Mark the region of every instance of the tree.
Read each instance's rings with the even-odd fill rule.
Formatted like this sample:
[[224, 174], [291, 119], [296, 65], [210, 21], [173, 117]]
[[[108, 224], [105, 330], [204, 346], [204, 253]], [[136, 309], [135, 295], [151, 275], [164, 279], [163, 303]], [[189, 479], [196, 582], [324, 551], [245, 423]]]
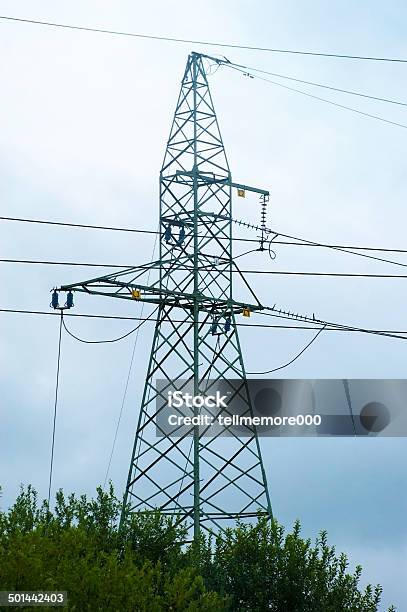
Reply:
[[299, 523], [295, 524], [292, 533], [285, 534], [283, 526], [262, 518], [250, 525], [239, 523], [221, 536], [202, 537], [199, 547], [188, 545], [185, 529], [177, 525], [176, 521], [156, 511], [129, 515], [119, 533], [118, 527], [121, 505], [111, 486], [106, 493], [99, 486], [95, 500], [57, 492], [55, 506], [52, 511], [45, 502], [39, 504], [36, 491], [30, 486], [22, 489], [14, 504], [8, 511], [0, 512], [0, 590], [63, 590], [68, 592], [68, 610], [144, 611], [265, 612], [377, 612], [381, 594], [381, 586], [358, 589], [362, 569], [358, 566], [353, 574], [348, 573], [348, 561], [344, 554], [336, 555], [335, 548], [328, 545], [326, 532], [322, 532], [314, 545], [301, 537]]
[[260, 517], [255, 525], [240, 524], [221, 538], [217, 536], [214, 547], [211, 543], [205, 542], [204, 566], [202, 570], [207, 587], [221, 594], [230, 596], [230, 606], [235, 611], [310, 612], [377, 612], [382, 590], [379, 585], [373, 588], [369, 584], [363, 592], [358, 587], [362, 569], [359, 565], [353, 574], [347, 573], [348, 561], [345, 554], [336, 555], [335, 548], [328, 545], [326, 532], [322, 532], [313, 547], [310, 539], [300, 538], [300, 522], [295, 523], [292, 533], [284, 535], [284, 528], [275, 521], [270, 522]]

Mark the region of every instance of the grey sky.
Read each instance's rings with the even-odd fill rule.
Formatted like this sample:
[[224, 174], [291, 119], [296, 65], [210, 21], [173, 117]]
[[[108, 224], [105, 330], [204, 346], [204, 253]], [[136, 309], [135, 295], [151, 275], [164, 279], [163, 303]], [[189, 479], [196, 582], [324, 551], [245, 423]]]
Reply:
[[[225, 55], [235, 62], [407, 102], [406, 65], [331, 60], [159, 43], [0, 22], [0, 201], [3, 215], [156, 229], [158, 214], [158, 176], [187, 54], [192, 50]], [[272, 189], [271, 226], [285, 233], [335, 243], [405, 248], [407, 131], [353, 114], [221, 68], [211, 77], [210, 84], [234, 180]], [[365, 579], [385, 585], [385, 601], [407, 608], [407, 597], [402, 579], [407, 567], [406, 514], [406, 441], [402, 439], [315, 440], [263, 439], [262, 443], [276, 516], [289, 527], [297, 516], [303, 523], [306, 536], [326, 527], [331, 541], [365, 567]], [[186, 1], [138, 3], [93, 1], [61, 3], [0, 0], [0, 14], [164, 35], [289, 48], [407, 57], [406, 25], [407, 10], [403, 2], [277, 2], [205, 2], [205, 10]], [[3, 506], [14, 500], [20, 482], [30, 482], [46, 495], [57, 340], [57, 319], [0, 314], [1, 463], [0, 481], [4, 489]], [[104, 475], [134, 340], [112, 345], [84, 346], [64, 335], [54, 486], [91, 494]], [[356, 279], [252, 276], [249, 280], [263, 302], [351, 325], [406, 330], [405, 281]], [[0, 222], [1, 257], [51, 259], [135, 264], [150, 260], [154, 240], [149, 236], [75, 230]], [[375, 336], [324, 333], [303, 357], [281, 374], [291, 378], [405, 378], [406, 343]], [[48, 309], [51, 286], [94, 276], [94, 269], [1, 265], [1, 308]], [[404, 273], [404, 269], [318, 249], [279, 247], [275, 263], [260, 253], [241, 258], [245, 268], [392, 273]], [[125, 481], [152, 328], [147, 323], [141, 330], [134, 369], [110, 475], [120, 493]], [[309, 341], [310, 333], [252, 329], [241, 333], [247, 370], [267, 369], [285, 363]], [[406, 109], [298, 86], [311, 93], [407, 124]], [[70, 320], [70, 327], [88, 339], [113, 337], [132, 327], [125, 322]], [[140, 309], [81, 295], [75, 308], [77, 312], [131, 314]], [[235, 216], [258, 222], [258, 203], [254, 197], [236, 203]], [[392, 256], [407, 264], [407, 257]]]

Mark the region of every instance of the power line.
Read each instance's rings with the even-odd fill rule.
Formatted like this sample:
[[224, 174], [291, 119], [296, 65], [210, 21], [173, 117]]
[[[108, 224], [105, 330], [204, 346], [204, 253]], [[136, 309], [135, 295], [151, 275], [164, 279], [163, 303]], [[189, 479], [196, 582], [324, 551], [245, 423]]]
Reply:
[[260, 375], [269, 374], [285, 368], [292, 364], [294, 362], [313, 344], [321, 333], [325, 329], [326, 325], [325, 325], [319, 329], [319, 330], [315, 335], [297, 355], [288, 362], [280, 366], [267, 371], [259, 372], [247, 372], [248, 375]]
[[15, 22], [39, 25], [57, 28], [80, 31], [99, 33], [143, 39], [188, 44], [195, 44], [218, 47], [239, 49], [266, 52], [332, 58], [343, 59], [362, 60], [386, 62], [407, 63], [407, 59], [375, 56], [366, 56], [346, 54], [285, 49], [226, 43], [179, 38], [164, 36], [147, 35], [138, 33], [107, 29], [81, 26], [52, 22], [4, 16], [0, 16], [0, 19]]
[[[128, 389], [138, 342], [139, 336], [139, 329], [143, 323], [141, 323], [138, 328], [134, 343], [133, 344], [131, 356], [122, 397], [119, 414], [117, 420], [110, 453], [104, 479], [103, 488], [104, 489], [108, 478], [111, 465], [116, 445], [119, 430], [127, 396]], [[158, 235], [156, 235], [151, 258], [152, 263], [154, 260], [155, 253], [158, 240]], [[143, 302], [141, 308], [140, 317], [143, 317], [145, 302]], [[147, 283], [149, 283], [150, 275], [150, 270], [147, 279]], [[153, 313], [157, 311], [156, 308]]]
[[66, 332], [73, 338], [82, 343], [91, 344], [113, 343], [124, 339], [140, 329], [140, 327], [147, 321], [151, 320], [152, 316], [157, 312], [158, 308], [156, 308], [153, 312], [138, 325], [133, 329], [126, 333], [120, 336], [113, 339], [101, 340], [86, 340], [79, 337], [71, 332], [67, 327], [65, 321], [63, 321], [63, 325]]
[[50, 266], [54, 265], [63, 266], [95, 267], [116, 268], [124, 269], [122, 268], [133, 267], [128, 265], [124, 265], [101, 263], [77, 262], [46, 260], [29, 260], [7, 259], [0, 259], [0, 263], [24, 264], [29, 265], [46, 265]]
[[346, 398], [352, 423], [353, 431], [353, 432], [356, 437], [356, 429], [354, 416], [353, 411], [351, 398], [350, 391], [349, 381], [345, 379], [342, 379], [343, 384]]
[[353, 91], [311, 81], [301, 79], [261, 69], [250, 67], [240, 64], [230, 62], [223, 64], [223, 65], [241, 68], [251, 72], [256, 72], [269, 75], [291, 81], [337, 92], [372, 100], [406, 107], [407, 103], [387, 98], [374, 96], [360, 92]]
[[[297, 271], [286, 271], [248, 269], [244, 270], [231, 270], [232, 273], [237, 274], [276, 275], [310, 276], [333, 277], [375, 278], [390, 279], [406, 279], [407, 275], [370, 273], [353, 273], [331, 272]], [[134, 270], [143, 270], [145, 266], [118, 265], [118, 264], [79, 262], [55, 261], [28, 260], [0, 259], [0, 263], [36, 264], [41, 265], [75, 266], [84, 267], [99, 267], [125, 269], [130, 268]], [[153, 269], [159, 270], [162, 266], [150, 266], [149, 268], [145, 268], [146, 272]], [[178, 266], [177, 269], [188, 270], [194, 268], [187, 266]], [[382, 260], [390, 263], [407, 267], [407, 264], [403, 264], [386, 260]], [[215, 268], [208, 268], [208, 270], [214, 270]], [[203, 270], [207, 269], [204, 266]], [[233, 259], [237, 259], [238, 256]]]
[[407, 129], [407, 125], [390, 120], [386, 118], [356, 109], [315, 95], [283, 84], [264, 77], [246, 72], [227, 63], [221, 64], [239, 72], [246, 76], [258, 79], [285, 89], [331, 105], [342, 109], [347, 110], [366, 117], [388, 124]]
[[[66, 312], [64, 316], [67, 317], [75, 317], [97, 319], [110, 320], [125, 320], [132, 321], [145, 320], [145, 318], [115, 315], [102, 315], [83, 313], [76, 313]], [[29, 314], [36, 315], [55, 316], [59, 316], [58, 312], [54, 311], [38, 311], [23, 309], [12, 309], [0, 308], [0, 312], [6, 313]]]
[[[320, 325], [326, 322], [319, 320], [313, 321], [299, 315], [287, 315], [278, 313], [278, 311], [270, 312], [257, 311], [257, 314], [290, 320], [302, 321], [309, 325], [282, 325], [266, 324], [244, 323], [236, 323], [237, 327], [262, 328], [302, 330], [316, 330], [320, 329]], [[383, 335], [407, 340], [402, 334], [407, 334], [407, 330], [370, 329], [347, 326], [333, 323], [326, 323], [325, 331], [344, 332], [361, 332], [371, 334]], [[102, 315], [83, 313], [70, 313], [66, 312], [63, 317], [75, 317], [106, 320], [139, 321], [143, 321], [147, 318], [114, 315]], [[4, 313], [51, 316], [59, 316], [57, 312], [12, 309], [0, 308], [0, 312]], [[181, 320], [171, 319], [175, 323], [185, 323], [185, 320]], [[212, 324], [208, 321], [207, 325]]]
[[380, 274], [358, 273], [346, 273], [324, 272], [291, 271], [284, 271], [252, 270], [241, 270], [242, 273], [249, 274], [274, 275], [283, 275], [306, 276], [338, 277], [370, 278], [384, 278], [389, 279], [393, 278], [398, 279], [403, 279], [407, 278], [407, 275], [398, 275]]
[[49, 477], [48, 496], [48, 509], [49, 511], [50, 502], [52, 479], [55, 443], [56, 423], [58, 400], [59, 383], [61, 350], [62, 334], [63, 316], [63, 312], [61, 309], [60, 314], [59, 336], [58, 345], [57, 367], [56, 378], [55, 395], [54, 404], [53, 421], [52, 436], [51, 453], [50, 462]]
[[376, 247], [367, 246], [343, 245], [338, 245], [334, 244], [330, 245], [321, 243], [306, 243], [287, 241], [283, 241], [273, 240], [273, 245], [284, 245], [304, 247], [312, 247], [329, 248], [345, 250], [345, 249], [373, 251], [382, 252], [388, 252], [407, 253], [407, 249], [390, 248]]
[[[76, 228], [103, 230], [136, 233], [157, 235], [162, 233], [158, 231], [143, 229], [129, 228], [113, 226], [96, 225], [77, 223], [60, 222], [45, 220], [0, 216], [0, 221], [6, 221], [19, 222]], [[276, 235], [302, 242], [281, 241], [273, 240], [274, 245], [304, 246], [336, 249], [341, 250], [367, 250], [381, 252], [388, 252], [407, 253], [407, 249], [377, 247], [356, 245], [344, 245], [330, 244], [306, 240], [306, 239], [288, 235], [277, 231], [271, 231]], [[237, 241], [253, 243], [258, 243], [260, 239], [237, 238], [233, 236], [232, 240]], [[21, 263], [31, 263], [30, 260], [1, 259], [0, 262]], [[67, 263], [67, 265], [76, 265], [76, 263]], [[43, 262], [47, 264], [53, 262]], [[378, 261], [387, 261], [382, 259]], [[390, 261], [387, 263], [396, 263]], [[219, 240], [223, 239], [220, 236]]]
[[407, 340], [404, 336], [399, 335], [399, 332], [379, 330], [374, 330], [330, 322], [313, 317], [312, 319], [309, 317], [289, 312], [278, 310], [274, 307], [264, 307], [264, 309], [270, 312], [258, 311], [260, 315], [292, 320], [308, 322], [327, 326], [327, 330], [331, 328], [339, 330], [357, 332], [382, 336]]
[[160, 232], [149, 230], [142, 229], [128, 228], [113, 226], [107, 226], [86, 224], [65, 222], [60, 222], [27, 218], [19, 218], [4, 216], [0, 216], [0, 220], [7, 221], [20, 222], [49, 225], [58, 226], [78, 228], [91, 229], [115, 231], [136, 233], [151, 234], [155, 235]]
[[322, 246], [325, 248], [347, 253], [353, 255], [373, 260], [400, 266], [403, 267], [407, 267], [407, 264], [374, 256], [363, 253], [354, 252], [347, 247], [337, 246], [321, 243], [302, 238], [297, 237], [292, 235], [285, 234], [274, 230], [275, 236], [281, 236], [285, 238], [289, 238], [291, 240], [296, 240], [300, 241], [305, 244], [316, 246]]
[[[0, 216], [0, 221], [6, 221], [30, 223], [44, 225], [58, 226], [65, 227], [85, 229], [89, 229], [111, 231], [125, 232], [145, 234], [156, 235], [161, 235], [161, 232], [153, 230], [120, 227], [114, 226], [107, 226], [87, 224], [78, 223], [60, 222], [45, 220]], [[232, 238], [232, 240], [236, 241], [258, 243], [259, 239]], [[230, 240], [225, 238], [218, 238], [221, 240]]]

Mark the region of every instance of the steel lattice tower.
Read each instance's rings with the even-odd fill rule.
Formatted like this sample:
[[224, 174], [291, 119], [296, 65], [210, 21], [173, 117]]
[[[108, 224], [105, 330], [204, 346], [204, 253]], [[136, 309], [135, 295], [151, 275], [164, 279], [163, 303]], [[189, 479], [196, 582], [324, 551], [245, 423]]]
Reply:
[[[156, 436], [157, 417], [167, 403], [166, 388], [184, 389], [186, 384], [192, 384], [194, 395], [207, 395], [214, 384], [234, 380], [232, 396], [245, 404], [247, 414], [253, 414], [235, 319], [245, 309], [252, 311], [263, 309], [253, 294], [255, 303], [239, 302], [233, 299], [232, 272], [235, 266], [232, 256], [232, 229], [231, 208], [233, 187], [254, 191], [267, 198], [268, 191], [233, 183], [209, 88], [203, 60], [209, 57], [194, 52], [188, 58], [160, 176], [160, 256], [158, 261], [78, 283], [60, 287], [57, 291], [76, 291], [130, 300], [140, 300], [157, 306], [157, 317], [125, 493], [125, 501], [131, 512], [159, 508], [163, 513], [174, 514], [192, 530], [196, 540], [202, 529], [220, 530], [237, 519], [249, 519], [260, 513], [272, 517], [270, 500], [259, 442], [255, 427], [242, 439], [230, 431], [229, 437], [203, 437], [202, 427], [196, 426], [180, 437]], [[159, 268], [156, 282], [143, 285], [143, 279], [149, 270]]]

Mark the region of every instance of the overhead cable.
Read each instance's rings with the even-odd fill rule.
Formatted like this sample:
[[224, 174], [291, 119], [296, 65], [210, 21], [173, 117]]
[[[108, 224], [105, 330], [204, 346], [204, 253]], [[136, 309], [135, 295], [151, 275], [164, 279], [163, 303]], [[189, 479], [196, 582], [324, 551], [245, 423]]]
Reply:
[[[302, 238], [288, 235], [281, 232], [273, 230], [270, 232], [278, 236], [287, 237], [298, 242], [292, 242], [273, 240], [273, 244], [296, 246], [302, 246], [328, 248], [346, 251], [347, 250], [365, 250], [389, 252], [407, 253], [407, 249], [378, 247], [355, 245], [338, 245], [312, 241]], [[54, 226], [114, 231], [136, 233], [158, 235], [159, 231], [111, 226], [83, 224], [24, 218], [0, 216], [0, 221], [7, 221], [49, 225]], [[244, 242], [258, 243], [259, 239], [253, 239], [232, 237], [232, 240]], [[19, 262], [20, 260], [7, 259], [0, 261], [11, 262]], [[224, 238], [220, 237], [219, 240], [229, 240], [229, 238]], [[377, 259], [381, 262], [386, 260]], [[391, 261], [388, 263], [395, 263]]]
[[292, 364], [294, 362], [314, 343], [318, 337], [326, 327], [325, 325], [319, 329], [319, 330], [314, 336], [298, 354], [288, 362], [280, 366], [267, 371], [257, 372], [247, 372], [248, 375], [260, 375], [269, 374], [285, 368]]
[[58, 22], [43, 21], [31, 19], [8, 16], [2, 15], [0, 20], [52, 27], [57, 28], [80, 31], [106, 34], [110, 35], [177, 43], [188, 44], [196, 44], [208, 46], [268, 52], [282, 54], [290, 54], [328, 58], [358, 60], [385, 62], [407, 63], [407, 59], [394, 57], [364, 55], [348, 54], [343, 54], [331, 52], [322, 52], [274, 48], [239, 44], [180, 38], [165, 36], [151, 35], [125, 31], [101, 28], [72, 25]]
[[250, 67], [232, 62], [222, 62], [223, 65], [229, 66], [233, 66], [244, 69], [246, 71], [254, 72], [268, 75], [290, 81], [308, 85], [354, 96], [360, 97], [374, 101], [377, 101], [407, 107], [407, 103], [389, 98], [385, 98], [341, 88], [302, 79], [262, 69]]
[[406, 129], [407, 129], [407, 125], [402, 123], [398, 122], [351, 107], [315, 95], [289, 86], [261, 76], [247, 72], [225, 62], [223, 65], [239, 72], [246, 76], [264, 81], [271, 84], [316, 100], [326, 103], [335, 107], [350, 111], [357, 114], [388, 124]]
[[[235, 274], [279, 275], [335, 277], [394, 279], [406, 279], [407, 275], [395, 274], [364, 273], [327, 272], [305, 271], [288, 271], [266, 270], [249, 269], [243, 270], [232, 270], [230, 271]], [[161, 266], [152, 266], [148, 268], [144, 266], [137, 266], [102, 263], [77, 262], [57, 261], [27, 260], [0, 259], [0, 263], [13, 263], [28, 264], [49, 265], [68, 266], [91, 267], [126, 269], [145, 271], [165, 269], [166, 262]], [[385, 261], [392, 264], [407, 267], [407, 264], [376, 258], [380, 261]], [[177, 270], [194, 270], [189, 266], [178, 266]], [[201, 270], [215, 271], [216, 267], [203, 266]], [[234, 260], [241, 256], [255, 251], [250, 251], [234, 257]]]
[[51, 451], [49, 473], [48, 496], [48, 512], [50, 509], [50, 505], [51, 491], [53, 471], [54, 457], [56, 426], [59, 387], [60, 369], [61, 352], [62, 334], [63, 316], [63, 312], [61, 309], [60, 313], [59, 336], [58, 342], [57, 365], [56, 378], [54, 400], [54, 406], [53, 415]]
[[[299, 330], [319, 330], [321, 325], [326, 323], [320, 320], [314, 320], [298, 315], [283, 314], [270, 308], [271, 312], [257, 311], [256, 314], [260, 314], [271, 317], [305, 323], [302, 325], [278, 325], [266, 324], [244, 323], [236, 323], [236, 327], [259, 328], [265, 328]], [[402, 334], [407, 334], [407, 330], [371, 329], [341, 325], [327, 322], [325, 331], [344, 332], [350, 332], [374, 334], [407, 340]], [[111, 315], [103, 315], [83, 313], [70, 313], [65, 313], [64, 317], [75, 317], [106, 320], [119, 320], [128, 321], [147, 320], [144, 318], [127, 316]], [[12, 309], [0, 308], [0, 313], [32, 315], [51, 316], [59, 316], [57, 312]], [[178, 323], [185, 323], [185, 320], [179, 320], [175, 319], [171, 322]], [[207, 325], [212, 324], [208, 321]]]
[[158, 307], [153, 310], [151, 314], [147, 317], [143, 319], [141, 323], [134, 328], [128, 332], [118, 337], [112, 339], [102, 340], [86, 340], [77, 336], [68, 329], [66, 325], [65, 321], [63, 321], [63, 326], [66, 332], [73, 338], [82, 343], [89, 344], [94, 344], [113, 343], [124, 339], [140, 329], [140, 327], [146, 322], [150, 320], [157, 311]]

